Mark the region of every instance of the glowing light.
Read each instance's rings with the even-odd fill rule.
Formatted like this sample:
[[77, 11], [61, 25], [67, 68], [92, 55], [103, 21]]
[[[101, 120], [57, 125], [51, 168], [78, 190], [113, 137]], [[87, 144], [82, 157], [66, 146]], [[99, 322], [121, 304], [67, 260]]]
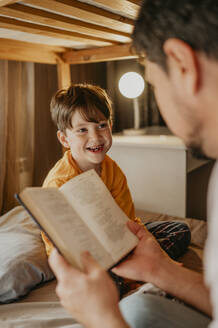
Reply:
[[126, 73], [120, 78], [118, 86], [119, 86], [119, 89], [122, 95], [128, 98], [136, 98], [139, 96], [140, 96], [144, 89], [144, 80], [141, 75], [135, 72], [129, 72], [127, 73]]

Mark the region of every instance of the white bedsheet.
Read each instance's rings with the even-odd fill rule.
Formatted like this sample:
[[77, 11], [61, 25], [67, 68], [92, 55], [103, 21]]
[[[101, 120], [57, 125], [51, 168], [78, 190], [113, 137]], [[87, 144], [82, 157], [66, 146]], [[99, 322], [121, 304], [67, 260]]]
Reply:
[[31, 302], [29, 303], [16, 303], [4, 305], [0, 306], [0, 327], [3, 328], [65, 328], [81, 328], [82, 326], [76, 323], [68, 313], [62, 307], [59, 302]]
[[29, 295], [24, 297], [20, 300], [14, 303], [4, 305], [0, 305], [0, 328], [82, 328], [82, 326], [77, 323], [72, 318], [61, 305], [55, 292], [56, 283], [55, 279], [54, 281], [48, 282], [37, 288], [32, 291]]

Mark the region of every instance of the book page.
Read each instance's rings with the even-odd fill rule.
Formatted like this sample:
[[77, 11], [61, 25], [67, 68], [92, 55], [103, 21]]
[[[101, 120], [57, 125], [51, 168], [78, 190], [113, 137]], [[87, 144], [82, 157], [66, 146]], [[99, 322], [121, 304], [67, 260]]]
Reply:
[[80, 267], [80, 255], [81, 251], [89, 250], [94, 257], [104, 268], [108, 268], [112, 265], [113, 261], [111, 257], [104, 249], [91, 231], [87, 227], [59, 190], [55, 188], [26, 188], [20, 195], [28, 208], [56, 245], [60, 251], [68, 260], [72, 264]]
[[113, 258], [115, 262], [117, 261], [125, 255], [136, 246], [138, 239], [134, 234], [130, 232], [126, 225], [126, 223], [129, 219], [116, 203], [111, 194], [103, 182], [94, 170], [90, 170], [84, 173], [83, 173], [64, 184], [60, 189], [84, 221], [89, 227]]

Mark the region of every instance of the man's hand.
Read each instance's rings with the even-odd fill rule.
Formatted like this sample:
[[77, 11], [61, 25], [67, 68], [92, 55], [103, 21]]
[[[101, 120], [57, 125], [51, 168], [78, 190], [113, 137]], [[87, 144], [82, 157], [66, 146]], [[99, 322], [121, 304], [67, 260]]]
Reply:
[[124, 261], [116, 267], [111, 270], [116, 274], [121, 276], [127, 278], [140, 281], [151, 282], [158, 286], [157, 279], [159, 275], [159, 271], [163, 268], [164, 265], [173, 265], [179, 263], [172, 260], [162, 249], [159, 244], [150, 232], [149, 232], [142, 226], [132, 221], [128, 221], [127, 225], [132, 232], [139, 238], [139, 243], [129, 257]]
[[162, 249], [151, 233], [150, 233], [133, 221], [129, 221], [128, 224], [129, 229], [139, 238], [139, 243], [129, 257], [119, 265], [111, 270], [116, 274], [130, 279], [139, 280], [152, 283], [166, 292], [182, 300], [210, 316], [212, 311], [208, 288], [205, 286], [202, 275], [196, 272], [187, 269], [183, 267], [177, 262], [171, 259]]
[[[87, 252], [82, 255], [83, 270], [81, 271], [74, 268], [61, 257], [55, 249], [49, 258], [49, 262], [58, 280], [58, 284], [56, 290], [62, 304], [71, 314], [78, 321], [88, 328], [102, 328], [102, 320], [105, 328], [127, 328], [128, 326], [124, 321], [119, 310], [118, 303], [118, 294], [115, 285], [109, 276]], [[129, 257], [119, 265], [112, 269], [114, 273], [127, 278], [153, 283], [158, 287], [211, 316], [211, 308], [208, 289], [204, 285], [202, 276], [198, 273], [179, 266], [175, 261], [171, 260], [151, 234], [135, 222], [128, 222], [129, 229], [139, 238], [139, 243]]]
[[62, 256], [58, 254], [57, 250], [53, 250], [49, 259], [49, 263], [57, 278], [58, 282], [56, 292], [60, 299], [62, 305], [70, 312], [74, 319], [83, 324], [84, 326], [92, 328], [93, 327], [98, 328], [102, 327], [102, 322], [104, 322], [104, 327], [125, 328], [129, 326], [124, 321], [119, 311], [118, 303], [119, 299], [116, 287], [106, 271], [102, 269], [88, 252], [82, 254], [83, 271], [79, 271], [66, 262]]

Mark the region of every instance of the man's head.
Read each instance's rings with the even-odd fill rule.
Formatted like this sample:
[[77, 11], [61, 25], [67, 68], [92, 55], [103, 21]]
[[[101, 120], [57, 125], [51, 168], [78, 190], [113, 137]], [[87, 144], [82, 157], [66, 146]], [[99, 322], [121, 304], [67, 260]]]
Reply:
[[217, 35], [218, 27], [218, 5], [217, 0], [164, 0], [145, 0], [142, 5], [135, 27], [133, 34], [133, 46], [139, 54], [145, 55], [147, 59], [146, 68], [148, 81], [154, 86], [154, 91], [162, 114], [170, 128], [175, 134], [183, 138], [187, 145], [202, 149], [205, 154], [212, 157], [218, 157], [218, 139], [216, 130], [218, 126], [218, 112], [216, 104], [218, 79], [218, 39]]
[[138, 18], [135, 25], [135, 29], [133, 33], [133, 44], [137, 52], [146, 53], [148, 60], [156, 63], [166, 70], [167, 70], [166, 55], [164, 51], [164, 43], [169, 39], [176, 38], [186, 43], [195, 51], [203, 53], [208, 57], [218, 60], [218, 37], [217, 33], [218, 29], [218, 4], [217, 0], [148, 0], [144, 0]]
[[57, 136], [62, 145], [67, 148], [70, 148], [72, 156], [80, 168], [84, 171], [93, 168], [98, 170], [107, 152], [110, 148], [112, 143], [111, 126], [111, 119], [112, 111], [111, 102], [105, 91], [101, 88], [97, 86], [86, 84], [75, 84], [68, 88], [58, 91], [51, 100], [51, 111], [52, 117], [58, 128]]

